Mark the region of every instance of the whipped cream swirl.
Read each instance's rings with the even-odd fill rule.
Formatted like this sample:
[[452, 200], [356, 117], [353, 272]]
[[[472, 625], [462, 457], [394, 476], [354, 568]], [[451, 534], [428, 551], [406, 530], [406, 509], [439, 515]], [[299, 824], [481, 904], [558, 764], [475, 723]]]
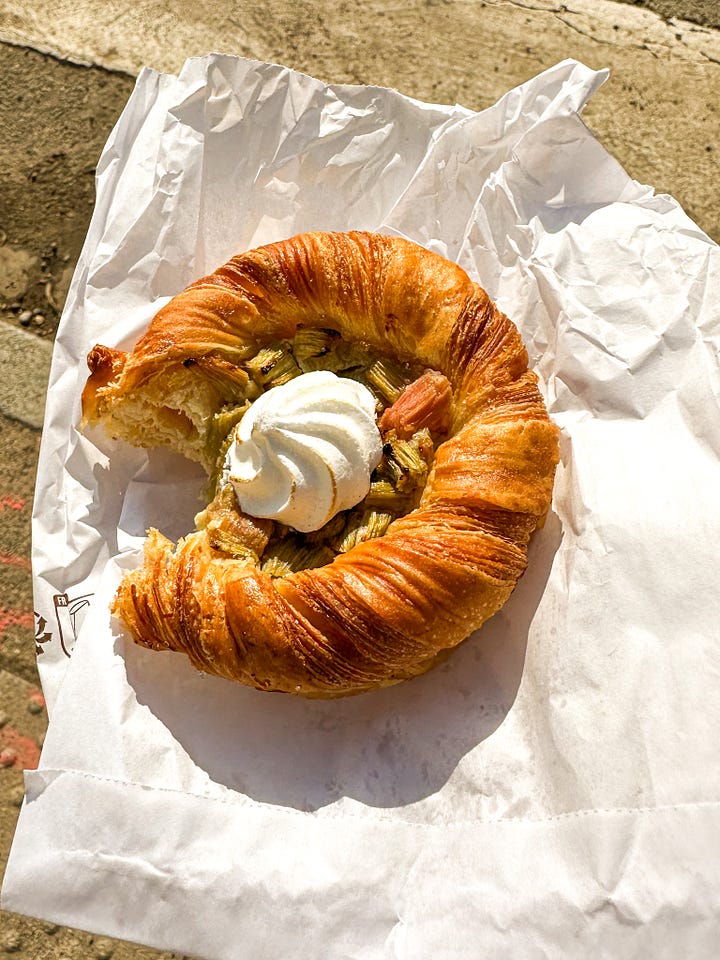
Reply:
[[226, 458], [224, 476], [232, 484], [241, 509], [252, 516], [275, 519], [301, 532], [316, 531], [337, 513], [355, 505], [368, 494], [371, 472], [381, 460], [382, 442], [375, 418], [375, 398], [364, 385], [326, 371], [305, 373], [281, 386], [270, 389], [256, 400], [238, 424]]

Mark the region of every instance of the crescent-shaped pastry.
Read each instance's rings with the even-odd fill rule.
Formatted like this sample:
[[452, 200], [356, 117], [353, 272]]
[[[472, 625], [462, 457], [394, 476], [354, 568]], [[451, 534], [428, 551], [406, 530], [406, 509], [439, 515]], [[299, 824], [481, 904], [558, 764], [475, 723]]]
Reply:
[[[160, 310], [131, 353], [96, 345], [87, 357], [91, 373], [83, 394], [83, 418], [138, 446], [166, 445], [202, 463], [211, 477], [210, 504], [197, 518], [197, 529], [175, 545], [155, 530], [149, 532], [143, 565], [125, 576], [112, 606], [138, 644], [155, 649], [185, 652], [196, 668], [265, 690], [321, 697], [343, 696], [393, 684], [426, 671], [504, 605], [526, 566], [528, 541], [549, 508], [558, 453], [558, 432], [548, 416], [517, 328], [459, 266], [409, 241], [376, 233], [305, 233], [241, 254], [183, 291]], [[354, 509], [340, 512], [316, 532], [303, 534], [274, 520], [244, 515], [221, 471], [229, 436], [258, 396], [310, 370], [326, 369], [366, 384], [375, 396], [384, 457], [373, 473], [367, 498]]]

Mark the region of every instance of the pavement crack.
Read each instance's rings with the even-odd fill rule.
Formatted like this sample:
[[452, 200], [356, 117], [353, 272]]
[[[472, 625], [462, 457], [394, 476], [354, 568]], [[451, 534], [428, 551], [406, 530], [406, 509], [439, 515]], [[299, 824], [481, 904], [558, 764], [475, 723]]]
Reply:
[[602, 38], [584, 30], [576, 24], [569, 20], [559, 14], [555, 14], [555, 18], [580, 35], [596, 43], [617, 48], [633, 48], [643, 50], [651, 54], [655, 59], [659, 59], [658, 54], [646, 43], [619, 43]]
[[489, 0], [489, 6], [498, 6], [509, 5], [521, 9], [552, 14], [557, 15], [563, 13], [579, 14], [582, 11], [572, 10], [566, 4], [562, 4], [555, 6], [540, 6], [521, 2], [521, 0]]

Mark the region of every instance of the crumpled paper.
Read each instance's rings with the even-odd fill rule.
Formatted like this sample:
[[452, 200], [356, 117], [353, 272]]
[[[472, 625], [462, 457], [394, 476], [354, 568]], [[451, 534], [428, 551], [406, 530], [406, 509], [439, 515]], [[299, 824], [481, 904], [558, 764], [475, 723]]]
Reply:
[[[38, 771], [26, 772], [26, 794], [3, 888], [5, 908], [206, 958], [450, 958], [486, 956], [714, 957], [720, 928], [720, 775], [716, 746], [720, 707], [720, 597], [717, 585], [720, 466], [720, 254], [672, 199], [631, 180], [582, 123], [579, 112], [607, 75], [567, 60], [521, 86], [481, 113], [421, 103], [380, 88], [326, 85], [280, 66], [217, 55], [188, 62], [177, 78], [144, 70], [98, 164], [98, 201], [57, 336], [33, 519], [36, 607], [52, 631], [38, 658], [52, 717]], [[170, 296], [238, 251], [306, 229], [373, 229], [408, 237], [460, 262], [519, 326], [563, 440], [552, 512], [531, 545], [529, 569], [505, 608], [432, 673], [398, 687], [338, 702], [312, 702], [261, 693], [194, 672], [184, 658], [138, 649], [108, 614], [108, 603], [123, 570], [137, 563], [148, 525], [176, 538], [190, 528], [203, 481], [196, 468], [167, 453], [138, 451], [78, 427], [86, 352], [96, 342], [128, 347]]]

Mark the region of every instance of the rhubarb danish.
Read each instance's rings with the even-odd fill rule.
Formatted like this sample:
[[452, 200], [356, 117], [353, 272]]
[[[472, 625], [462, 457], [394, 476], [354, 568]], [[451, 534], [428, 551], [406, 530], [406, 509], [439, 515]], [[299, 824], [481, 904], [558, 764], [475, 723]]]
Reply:
[[196, 668], [263, 689], [320, 697], [344, 696], [394, 684], [426, 671], [503, 606], [526, 567], [528, 542], [549, 508], [558, 453], [558, 431], [549, 418], [517, 328], [459, 266], [409, 241], [373, 233], [304, 233], [239, 255], [174, 297], [158, 314], [130, 353], [96, 345], [87, 357], [91, 373], [83, 393], [84, 420], [102, 423], [111, 434], [139, 446], [165, 445], [203, 464], [208, 474], [208, 506], [196, 516], [196, 529], [175, 545], [155, 530], [149, 531], [143, 564], [123, 578], [112, 607], [139, 645], [185, 653]]

